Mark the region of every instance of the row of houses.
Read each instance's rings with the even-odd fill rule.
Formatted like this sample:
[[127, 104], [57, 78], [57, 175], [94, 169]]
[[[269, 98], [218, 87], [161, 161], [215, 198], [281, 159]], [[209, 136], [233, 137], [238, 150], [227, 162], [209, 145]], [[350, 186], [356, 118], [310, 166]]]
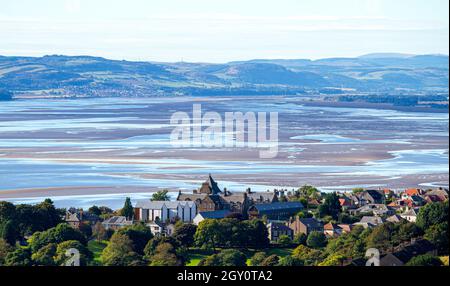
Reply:
[[[173, 230], [173, 222], [178, 221], [197, 224], [206, 219], [220, 219], [237, 215], [246, 219], [264, 218], [268, 221], [267, 226], [270, 240], [276, 243], [283, 234], [291, 238], [299, 234], [309, 235], [313, 231], [323, 232], [327, 237], [335, 237], [350, 232], [357, 225], [367, 228], [375, 227], [388, 221], [398, 223], [404, 220], [415, 222], [420, 207], [429, 202], [444, 201], [448, 199], [448, 192], [443, 189], [425, 191], [417, 189], [411, 189], [400, 192], [395, 192], [388, 190], [367, 190], [356, 193], [339, 193], [339, 201], [343, 211], [355, 216], [363, 216], [358, 222], [351, 224], [324, 223], [314, 218], [301, 218], [296, 215], [305, 208], [302, 203], [294, 201], [290, 202], [279, 202], [279, 192], [252, 192], [249, 188], [244, 192], [231, 192], [225, 189], [222, 191], [210, 174], [208, 178], [198, 190], [194, 190], [191, 194], [179, 193], [176, 201], [156, 201], [146, 200], [138, 201], [134, 209], [134, 216], [131, 221], [123, 217], [114, 216], [102, 222], [106, 229], [117, 229], [138, 222], [143, 222], [151, 229], [154, 234], [170, 234]], [[83, 219], [94, 222], [99, 220], [89, 214], [81, 212], [70, 212], [66, 217], [66, 221], [76, 228]], [[320, 198], [308, 201], [308, 206], [321, 204]]]

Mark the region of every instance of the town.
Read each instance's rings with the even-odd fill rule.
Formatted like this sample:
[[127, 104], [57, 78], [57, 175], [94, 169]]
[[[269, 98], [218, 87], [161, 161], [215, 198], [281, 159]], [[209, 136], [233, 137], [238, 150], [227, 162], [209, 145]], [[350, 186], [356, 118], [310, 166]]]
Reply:
[[[104, 206], [93, 206], [87, 210], [72, 208], [66, 210], [55, 208], [52, 201], [48, 199], [38, 205], [17, 205], [7, 202], [0, 202], [0, 265], [9, 266], [54, 265], [67, 265], [68, 258], [66, 251], [73, 248], [80, 252], [80, 265], [87, 266], [324, 266], [365, 266], [370, 264], [384, 266], [431, 266], [448, 265], [449, 246], [448, 241], [448, 190], [443, 188], [395, 190], [385, 189], [356, 189], [346, 192], [331, 192], [323, 193], [314, 187], [306, 185], [294, 190], [281, 189], [264, 192], [253, 192], [250, 188], [240, 191], [222, 189], [210, 174], [204, 183], [192, 192], [179, 192], [175, 200], [171, 200], [167, 190], [156, 192], [150, 199], [137, 201], [134, 206], [128, 197], [121, 210], [113, 210]], [[369, 249], [379, 251], [379, 257], [366, 257]]]

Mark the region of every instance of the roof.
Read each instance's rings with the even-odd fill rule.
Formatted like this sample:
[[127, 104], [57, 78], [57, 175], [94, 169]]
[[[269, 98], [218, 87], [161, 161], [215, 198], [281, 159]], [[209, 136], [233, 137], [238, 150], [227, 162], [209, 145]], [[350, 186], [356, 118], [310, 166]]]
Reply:
[[298, 202], [275, 202], [277, 203], [265, 204], [258, 204], [251, 207], [256, 209], [261, 213], [267, 213], [281, 211], [290, 210], [294, 211], [303, 209], [303, 207], [302, 203]]
[[384, 193], [383, 194], [380, 192], [376, 190], [367, 190], [362, 193], [362, 194], [366, 194], [370, 196], [376, 201], [382, 201], [384, 196], [383, 197]]
[[376, 216], [364, 216], [360, 221], [360, 223], [368, 223], [376, 226], [377, 225], [384, 223], [385, 220], [383, 218]]
[[225, 193], [220, 195], [222, 199], [228, 202], [237, 202], [244, 203], [246, 199], [246, 197], [245, 193], [242, 192], [238, 193], [230, 193], [226, 192], [229, 194], [225, 195]]
[[402, 221], [403, 219], [402, 217], [396, 214], [394, 215], [393, 215], [387, 218], [386, 221], [396, 223]]
[[445, 201], [449, 196], [448, 191], [445, 189], [434, 189], [436, 190], [432, 190], [426, 193], [426, 195], [435, 195], [441, 197], [443, 197]]
[[143, 201], [138, 201], [136, 205], [136, 208], [149, 209], [159, 209], [163, 208], [164, 204], [168, 209], [177, 209], [181, 204], [181, 207], [192, 207], [195, 203], [191, 201], [159, 201], [141, 200]]
[[131, 225], [133, 222], [131, 220], [127, 220], [127, 218], [123, 216], [114, 216], [110, 218], [105, 220], [103, 223], [104, 224], [118, 224], [122, 225], [126, 224]]
[[350, 206], [352, 205], [350, 200], [347, 198], [340, 198], [339, 201], [341, 206]]
[[275, 192], [249, 192], [251, 193], [247, 193], [247, 195], [250, 199], [255, 200], [260, 200], [264, 201], [269, 200], [267, 201], [272, 201], [274, 200], [276, 196]]
[[412, 208], [406, 211], [407, 212], [402, 213], [402, 216], [417, 216], [418, 212], [416, 209]]
[[338, 226], [345, 232], [351, 232], [353, 228], [353, 225], [347, 224], [339, 224]]
[[180, 201], [196, 201], [198, 199], [202, 200], [205, 199], [208, 194], [190, 194], [180, 193], [178, 196], [177, 200]]
[[283, 223], [277, 222], [272, 222], [268, 224], [267, 223], [267, 227], [273, 229], [271, 230], [282, 231], [288, 232], [292, 231], [291, 228], [290, 228]]
[[325, 225], [324, 226], [324, 230], [335, 230], [342, 229], [341, 227], [336, 224], [329, 222], [331, 223], [329, 223]]
[[232, 213], [228, 210], [218, 210], [218, 211], [200, 212], [197, 214], [199, 215], [205, 219], [219, 219], [223, 218]]
[[418, 189], [409, 189], [404, 192], [409, 196], [418, 195], [420, 194], [420, 193]]
[[298, 220], [301, 222], [301, 223], [309, 228], [322, 228], [323, 224], [321, 222], [314, 218], [302, 218]]
[[[221, 193], [222, 192], [215, 181], [210, 174], [208, 177], [208, 179], [203, 183], [201, 188], [200, 189], [200, 193], [204, 193], [216, 195]], [[207, 189], [204, 189], [205, 188]]]
[[101, 219], [96, 215], [88, 212], [78, 211], [75, 212], [67, 211], [65, 221], [68, 222], [72, 222], [91, 221], [97, 221]]
[[399, 250], [393, 253], [392, 254], [404, 263], [406, 263], [412, 258], [419, 255], [425, 254], [427, 253], [435, 250], [435, 248], [432, 243], [427, 240], [423, 239], [421, 239], [409, 245], [399, 249]]

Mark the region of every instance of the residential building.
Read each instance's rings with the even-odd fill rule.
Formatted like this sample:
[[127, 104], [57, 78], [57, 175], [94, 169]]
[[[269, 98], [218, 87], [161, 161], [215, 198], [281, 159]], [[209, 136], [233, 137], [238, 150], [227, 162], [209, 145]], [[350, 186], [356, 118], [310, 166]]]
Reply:
[[231, 214], [233, 213], [228, 210], [219, 210], [217, 211], [200, 212], [194, 217], [193, 222], [193, 224], [198, 225], [199, 225], [199, 223], [206, 219], [222, 219]]
[[416, 221], [419, 210], [418, 208], [412, 208], [399, 215], [403, 218], [410, 222], [411, 222], [415, 223]]
[[342, 233], [349, 233], [353, 230], [354, 226], [350, 224], [338, 224], [338, 226], [342, 229]]
[[87, 223], [92, 225], [101, 220], [98, 216], [82, 210], [69, 209], [66, 213], [64, 218], [65, 222], [69, 224], [70, 226], [74, 228], [79, 229], [80, 227], [83, 223]]
[[285, 223], [281, 222], [271, 222], [267, 224], [267, 225], [269, 240], [272, 242], [278, 242], [279, 238], [284, 235], [284, 236], [288, 236], [292, 241], [293, 237], [293, 230], [287, 226], [286, 225]]
[[102, 224], [105, 229], [108, 230], [108, 229], [117, 230], [124, 227], [133, 225], [133, 221], [132, 220], [128, 220], [126, 217], [122, 216], [114, 216], [110, 218], [103, 221]]
[[289, 228], [293, 229], [294, 236], [302, 233], [308, 236], [311, 232], [315, 231], [319, 232], [323, 232], [323, 225], [321, 222], [314, 218], [300, 218], [296, 215], [295, 219], [290, 219], [288, 223]]
[[361, 206], [368, 204], [384, 204], [385, 200], [385, 196], [384, 191], [372, 190], [366, 190], [362, 192], [357, 194]]
[[331, 223], [326, 224], [323, 226], [324, 232], [324, 234], [328, 237], [336, 237], [340, 236], [343, 232], [343, 230], [339, 225], [329, 222]]
[[149, 228], [151, 232], [154, 236], [161, 236], [166, 234], [165, 227], [164, 223], [160, 221], [151, 221], [145, 224], [147, 225], [145, 226], [149, 227]]
[[389, 215], [393, 215], [395, 212], [395, 210], [383, 204], [367, 204], [355, 210], [349, 210], [349, 213], [353, 215], [367, 214], [379, 216]]
[[386, 219], [386, 221], [394, 223], [399, 223], [404, 220], [403, 219], [401, 216], [400, 216], [396, 214], [395, 214], [391, 216]]
[[222, 191], [218, 186], [217, 182], [209, 175], [208, 179], [204, 182], [199, 190], [194, 190], [193, 194], [179, 193], [176, 201], [193, 201], [197, 206], [198, 212], [223, 210], [225, 209], [246, 215], [249, 207], [255, 204], [265, 204], [278, 202], [278, 197], [276, 192], [252, 192], [250, 188], [243, 192], [232, 192], [225, 189]]
[[414, 257], [425, 254], [437, 255], [437, 250], [428, 240], [422, 239], [414, 242], [414, 240], [407, 246], [399, 247], [393, 252], [385, 255], [381, 257], [380, 262], [380, 266], [402, 266], [406, 264], [410, 260]]
[[188, 201], [157, 201], [143, 200], [137, 202], [135, 209], [135, 220], [144, 222], [155, 221], [168, 222], [166, 221], [180, 220], [184, 222], [191, 222], [197, 213], [196, 203]]
[[379, 225], [384, 223], [386, 221], [382, 218], [377, 216], [365, 216], [360, 220], [361, 221], [354, 224], [355, 225], [360, 225], [364, 227], [365, 228], [371, 228]]
[[295, 215], [303, 209], [303, 205], [299, 202], [278, 202], [270, 204], [257, 204], [250, 207], [248, 211], [248, 218], [261, 218], [265, 217], [270, 220], [283, 220]]

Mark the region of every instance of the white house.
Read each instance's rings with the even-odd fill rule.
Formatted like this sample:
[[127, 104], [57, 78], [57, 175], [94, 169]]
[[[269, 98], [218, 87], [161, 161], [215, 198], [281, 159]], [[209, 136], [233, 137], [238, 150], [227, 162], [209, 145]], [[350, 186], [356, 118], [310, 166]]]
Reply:
[[410, 222], [411, 222], [415, 223], [417, 218], [418, 213], [418, 209], [414, 208], [412, 208], [408, 210], [400, 215], [403, 218]]
[[135, 220], [147, 222], [150, 221], [160, 221], [165, 222], [174, 219], [179, 219], [184, 222], [191, 222], [197, 213], [197, 210], [195, 202], [189, 201], [156, 201], [144, 200], [142, 201], [138, 201], [135, 208]]

